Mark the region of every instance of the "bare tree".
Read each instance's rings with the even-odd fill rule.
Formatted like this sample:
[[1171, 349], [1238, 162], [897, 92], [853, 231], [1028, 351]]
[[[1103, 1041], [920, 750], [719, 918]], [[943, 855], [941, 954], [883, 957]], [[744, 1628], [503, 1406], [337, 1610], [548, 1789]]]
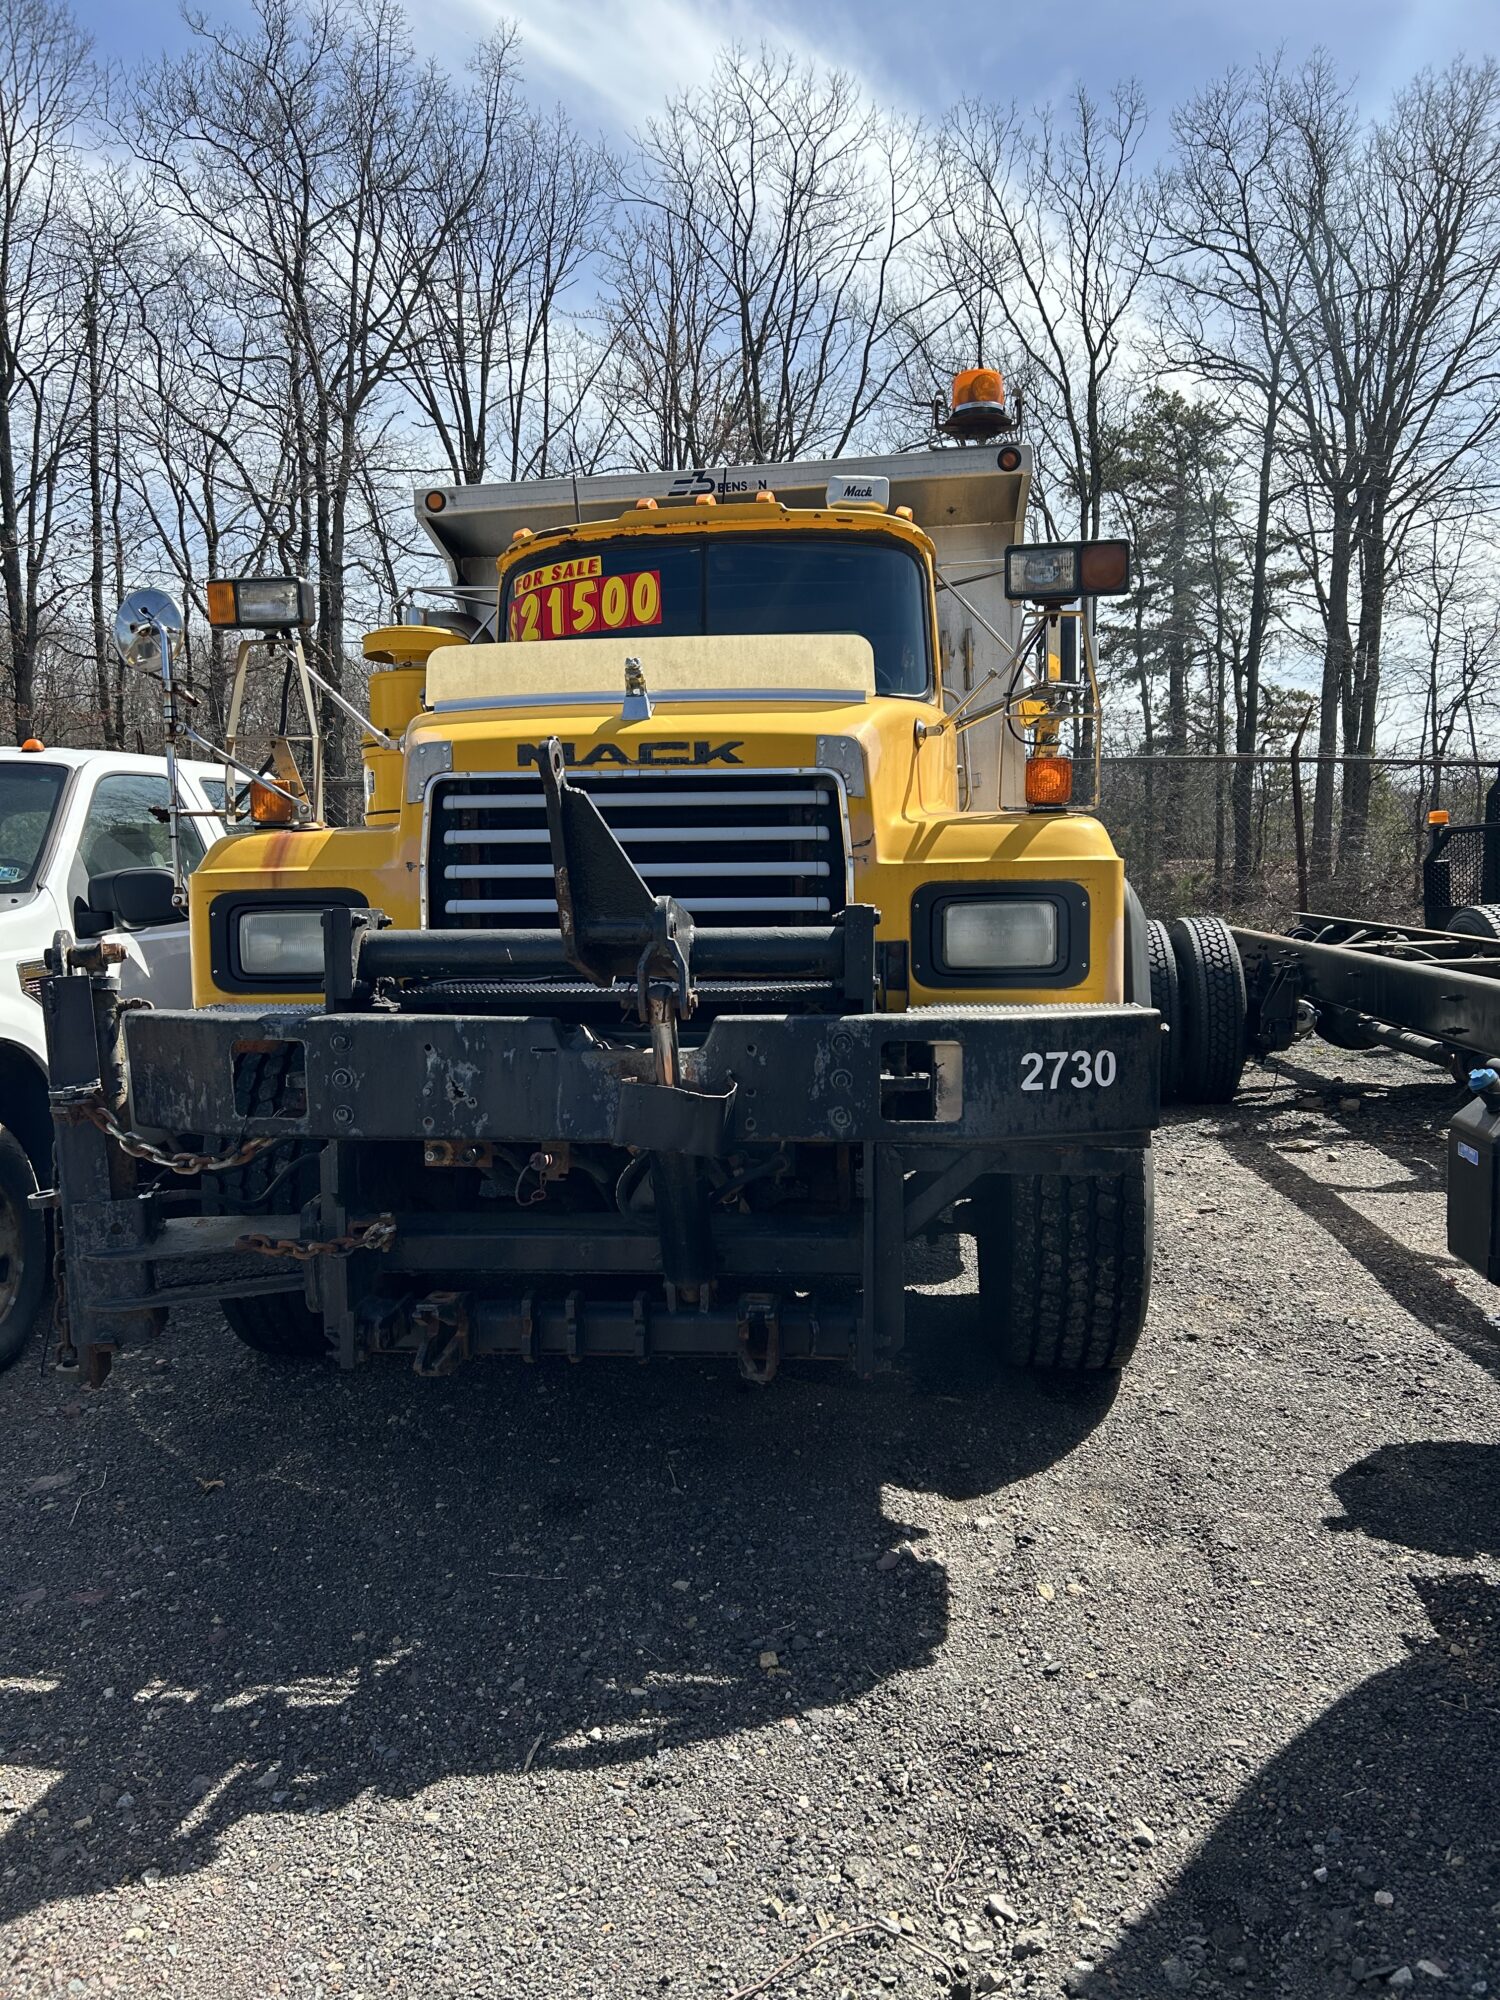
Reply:
[[1157, 332], [1165, 362], [1212, 386], [1236, 424], [1240, 451], [1253, 481], [1253, 507], [1237, 516], [1238, 535], [1249, 575], [1249, 596], [1235, 679], [1235, 767], [1232, 779], [1233, 899], [1238, 907], [1249, 899], [1255, 867], [1254, 766], [1250, 760], [1259, 743], [1263, 672], [1272, 621], [1273, 571], [1281, 500], [1290, 367], [1286, 275], [1268, 206], [1273, 167], [1284, 141], [1283, 123], [1264, 78], [1233, 72], [1199, 94], [1173, 116], [1177, 156], [1165, 180]]
[[[134, 330], [127, 354], [129, 407], [123, 426], [132, 449], [119, 482], [142, 558], [150, 569], [172, 577], [186, 604], [205, 618], [207, 579], [279, 561], [290, 568], [284, 541], [300, 515], [285, 447], [283, 413], [268, 391], [283, 378], [245, 339], [245, 327], [223, 295], [225, 274], [216, 256], [196, 253], [193, 243], [171, 236], [139, 245], [127, 273], [134, 305]], [[205, 704], [205, 718], [216, 732], [224, 726], [228, 659], [221, 633], [188, 620], [184, 674]]]
[[406, 343], [403, 371], [419, 410], [435, 431], [452, 478], [472, 483], [500, 471], [511, 479], [546, 476], [554, 469], [559, 441], [570, 448], [603, 359], [602, 343], [584, 343], [567, 321], [567, 300], [596, 250], [615, 166], [602, 145], [584, 141], [561, 110], [544, 117], [527, 108], [517, 89], [514, 34], [507, 30], [486, 43], [474, 61], [463, 136], [473, 194], [454, 221], [418, 302]]
[[[639, 328], [656, 284], [643, 260], [663, 254], [673, 262], [672, 293], [693, 299], [713, 360], [674, 353], [642, 383], [648, 394], [657, 378], [671, 391], [676, 411], [663, 429], [687, 434], [763, 462], [846, 450], [920, 346], [918, 302], [910, 293], [911, 253], [929, 213], [933, 183], [919, 127], [870, 109], [849, 77], [800, 65], [789, 53], [721, 54], [708, 87], [683, 93], [646, 126], [626, 189], [643, 221], [618, 242], [613, 267], [631, 280], [613, 314], [616, 326]], [[706, 381], [721, 388], [733, 380], [733, 400], [713, 424], [703, 424], [721, 398], [696, 394]], [[626, 415], [641, 435], [656, 427], [649, 407]]]
[[[371, 430], [379, 431], [416, 311], [475, 187], [453, 91], [439, 71], [414, 62], [403, 17], [391, 0], [317, 0], [303, 13], [286, 0], [257, 0], [249, 28], [220, 30], [193, 18], [194, 48], [139, 80], [126, 130], [161, 205], [219, 260], [244, 323], [246, 345], [263, 358], [264, 399], [279, 411], [292, 526], [282, 538], [283, 552], [318, 584], [316, 652], [335, 686], [343, 680], [352, 497]], [[330, 779], [353, 804], [349, 734], [330, 716]]]
[[1488, 62], [1475, 66], [1457, 62], [1441, 75], [1419, 74], [1372, 132], [1361, 165], [1361, 229], [1358, 241], [1361, 369], [1358, 380], [1363, 471], [1358, 525], [1361, 565], [1360, 611], [1345, 703], [1345, 747], [1358, 755], [1344, 792], [1343, 849], [1356, 863], [1363, 850], [1370, 799], [1370, 755], [1375, 750], [1387, 592], [1411, 527], [1436, 507], [1446, 514], [1473, 500], [1495, 472], [1482, 453], [1500, 426], [1500, 69]]
[[629, 210], [610, 238], [608, 253], [609, 286], [604, 308], [609, 333], [608, 396], [626, 459], [640, 469], [702, 466], [732, 459], [743, 449], [742, 376], [733, 340], [734, 312], [730, 288], [696, 250], [698, 190], [690, 185], [682, 191], [683, 210]]
[[77, 295], [62, 242], [62, 218], [73, 165], [72, 128], [89, 95], [89, 45], [65, 7], [48, 0], [0, 0], [0, 585], [3, 589], [15, 728], [22, 737], [32, 729], [38, 647], [45, 616], [61, 589], [53, 570], [54, 536], [65, 500], [63, 468], [75, 441], [83, 370], [76, 326]]
[[1096, 536], [1103, 517], [1108, 464], [1128, 387], [1131, 321], [1150, 271], [1159, 229], [1159, 199], [1154, 183], [1136, 164], [1148, 114], [1139, 87], [1126, 82], [1101, 105], [1080, 87], [1066, 119], [965, 102], [953, 113], [943, 137], [944, 195], [934, 230], [941, 265], [964, 304], [960, 311], [979, 340], [1003, 339], [1025, 363], [1029, 387], [1027, 419], [1052, 469], [1055, 491], [1047, 496], [1055, 519], [1076, 521], [1080, 537]]
[[1429, 811], [1444, 805], [1448, 766], [1456, 737], [1477, 755], [1476, 710], [1493, 708], [1500, 691], [1500, 601], [1494, 592], [1488, 555], [1469, 520], [1450, 530], [1430, 523], [1408, 580], [1409, 597], [1422, 633], [1418, 680], [1422, 710], [1421, 754], [1430, 760], [1422, 805]]

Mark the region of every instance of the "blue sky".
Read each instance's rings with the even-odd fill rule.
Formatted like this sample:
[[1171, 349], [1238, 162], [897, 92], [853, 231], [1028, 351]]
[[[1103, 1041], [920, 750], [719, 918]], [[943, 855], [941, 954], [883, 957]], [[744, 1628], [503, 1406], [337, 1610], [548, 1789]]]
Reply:
[[[1439, 66], [1457, 54], [1500, 53], [1500, 0], [1161, 0], [1147, 7], [1124, 0], [1040, 0], [1032, 7], [940, 0], [868, 0], [861, 6], [837, 0], [531, 0], [512, 8], [497, 0], [412, 0], [409, 9], [419, 46], [457, 65], [474, 38], [505, 16], [520, 19], [527, 77], [538, 98], [564, 100], [580, 123], [626, 132], [671, 88], [699, 78], [724, 40], [773, 40], [852, 70], [884, 101], [932, 114], [966, 92], [1036, 104], [1065, 93], [1079, 80], [1100, 91], [1123, 74], [1139, 77], [1157, 113], [1232, 62], [1247, 63], [1281, 45], [1296, 59], [1320, 42], [1337, 55], [1372, 108], [1424, 62]], [[100, 53], [130, 63], [187, 40], [176, 0], [73, 0]], [[211, 18], [234, 19], [241, 0], [199, 0]]]

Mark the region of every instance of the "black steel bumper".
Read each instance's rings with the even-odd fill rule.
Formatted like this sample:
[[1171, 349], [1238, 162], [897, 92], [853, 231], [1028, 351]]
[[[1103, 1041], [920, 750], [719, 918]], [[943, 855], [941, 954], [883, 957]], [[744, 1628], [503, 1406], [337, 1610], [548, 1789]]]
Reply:
[[[272, 1007], [122, 1013], [100, 979], [76, 971], [45, 982], [69, 1307], [76, 1350], [97, 1378], [122, 1332], [148, 1325], [160, 1307], [273, 1293], [298, 1294], [321, 1315], [330, 1350], [348, 1367], [378, 1352], [406, 1352], [423, 1373], [442, 1372], [471, 1355], [722, 1354], [759, 1376], [787, 1357], [841, 1359], [869, 1374], [901, 1346], [904, 1246], [989, 1173], [1116, 1172], [1148, 1141], [1159, 1111], [1159, 1016], [1138, 1006], [947, 1007], [896, 1013], [725, 1014], [682, 1044], [680, 1086], [663, 1087], [642, 1037], [552, 1016]], [[655, 1219], [605, 1203], [589, 1214], [482, 1201], [451, 1211], [433, 1203], [423, 1169], [542, 1145], [628, 1149], [648, 1156], [658, 1196]], [[228, 1151], [249, 1139], [287, 1140], [315, 1156], [293, 1191], [203, 1214], [138, 1187], [133, 1164], [92, 1115], [97, 1108], [163, 1144]], [[707, 1198], [734, 1165], [780, 1148], [831, 1148], [843, 1203], [749, 1213]], [[665, 1217], [675, 1200], [701, 1223], [695, 1240], [672, 1245]], [[279, 1081], [271, 1102], [248, 1082], [270, 1065]]]
[[[926, 1009], [896, 1014], [722, 1017], [682, 1052], [683, 1089], [671, 1092], [653, 1084], [649, 1050], [550, 1017], [341, 1013], [279, 1009], [137, 1013], [125, 1021], [133, 1121], [175, 1132], [266, 1135], [333, 1140], [557, 1141], [661, 1147], [708, 1156], [774, 1143], [889, 1143], [910, 1147], [1090, 1141], [1139, 1142], [1159, 1120], [1159, 1016], [1137, 1006], [1056, 1006]], [[254, 1059], [271, 1048], [284, 1051], [288, 1088], [274, 1116], [254, 1114], [243, 1081]]]

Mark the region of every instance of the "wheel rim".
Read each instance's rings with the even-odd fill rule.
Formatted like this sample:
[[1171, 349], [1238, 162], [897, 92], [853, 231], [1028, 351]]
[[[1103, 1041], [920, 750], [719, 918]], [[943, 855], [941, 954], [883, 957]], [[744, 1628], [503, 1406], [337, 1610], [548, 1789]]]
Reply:
[[24, 1269], [24, 1219], [13, 1197], [6, 1191], [0, 1189], [0, 1322], [8, 1317], [14, 1307], [21, 1283]]

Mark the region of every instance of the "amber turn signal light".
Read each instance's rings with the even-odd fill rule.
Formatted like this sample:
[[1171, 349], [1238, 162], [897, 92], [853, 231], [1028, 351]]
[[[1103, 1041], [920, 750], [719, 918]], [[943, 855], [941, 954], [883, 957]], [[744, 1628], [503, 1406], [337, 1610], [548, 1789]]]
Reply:
[[256, 825], [274, 826], [291, 824], [295, 808], [292, 799], [272, 786], [256, 779], [251, 781], [249, 802], [251, 819]]
[[1034, 755], [1028, 759], [1025, 769], [1025, 798], [1028, 806], [1048, 808], [1066, 807], [1072, 798], [1073, 767], [1071, 758], [1060, 755]]

